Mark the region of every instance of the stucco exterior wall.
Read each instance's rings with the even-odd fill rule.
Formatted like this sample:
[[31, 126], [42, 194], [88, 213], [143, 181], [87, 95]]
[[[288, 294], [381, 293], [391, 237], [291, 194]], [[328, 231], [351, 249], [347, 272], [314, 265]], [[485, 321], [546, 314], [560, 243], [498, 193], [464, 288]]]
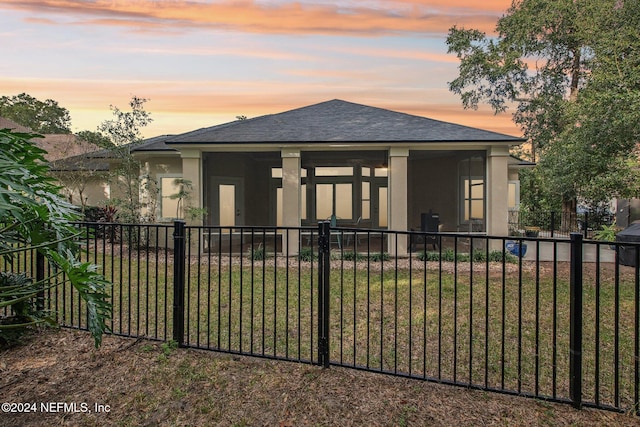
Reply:
[[145, 159], [145, 162], [148, 162], [148, 170], [151, 175], [156, 177], [163, 174], [182, 174], [182, 161], [178, 153], [174, 156], [165, 156], [149, 157]]
[[[63, 187], [62, 193], [66, 196], [68, 201], [77, 206], [103, 206], [107, 204], [110, 197], [110, 189], [106, 177], [83, 177], [80, 185], [77, 181], [78, 178], [72, 179], [68, 179], [68, 174], [62, 173], [58, 173], [56, 177]], [[82, 195], [80, 193], [79, 185], [83, 186]]]

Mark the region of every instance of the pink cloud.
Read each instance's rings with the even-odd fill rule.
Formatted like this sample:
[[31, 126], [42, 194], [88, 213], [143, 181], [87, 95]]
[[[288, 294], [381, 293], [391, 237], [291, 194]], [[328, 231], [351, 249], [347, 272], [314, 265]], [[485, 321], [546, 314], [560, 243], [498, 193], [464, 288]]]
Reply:
[[285, 86], [270, 82], [196, 81], [126, 80], [55, 79], [0, 79], [0, 93], [16, 94], [24, 91], [40, 99], [54, 99], [71, 112], [74, 130], [93, 130], [100, 122], [112, 118], [108, 106], [112, 104], [124, 109], [132, 95], [150, 99], [145, 107], [156, 120], [142, 132], [147, 136], [182, 132], [233, 120], [237, 114], [251, 117], [276, 113], [335, 98], [389, 109], [514, 135], [521, 134], [511, 121], [511, 114], [494, 115], [487, 107], [476, 111], [464, 111], [453, 97], [447, 98], [445, 94], [429, 93], [342, 85], [338, 87], [328, 83], [290, 83]]
[[0, 6], [35, 13], [58, 13], [66, 19], [70, 17], [78, 23], [109, 26], [113, 25], [139, 28], [189, 28], [194, 26], [216, 29], [229, 29], [257, 33], [294, 34], [343, 34], [367, 36], [412, 33], [444, 33], [453, 25], [472, 26], [485, 31], [493, 31], [498, 15], [509, 7], [509, 0], [491, 0], [480, 2], [457, 0], [433, 0], [428, 2], [415, 0], [393, 0], [380, 3], [380, 8], [343, 5], [310, 5], [294, 2], [268, 6], [247, 0], [206, 3], [176, 0], [159, 2], [150, 0], [130, 1], [95, 0], [91, 2], [81, 2], [69, 0], [44, 0], [34, 1], [6, 0]]

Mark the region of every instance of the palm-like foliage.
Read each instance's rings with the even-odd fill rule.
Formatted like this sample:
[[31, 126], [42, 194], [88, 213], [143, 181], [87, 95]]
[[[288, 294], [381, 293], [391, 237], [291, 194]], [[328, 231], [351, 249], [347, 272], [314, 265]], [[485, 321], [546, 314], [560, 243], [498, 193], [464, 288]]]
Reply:
[[43, 255], [51, 266], [52, 276], [39, 281], [29, 277], [23, 272], [0, 271], [0, 309], [12, 308], [5, 316], [0, 316], [0, 339], [5, 340], [10, 333], [18, 328], [50, 321], [46, 313], [36, 302], [38, 294], [49, 287], [60, 285], [66, 281], [70, 282], [87, 304], [89, 319], [88, 325], [96, 346], [100, 346], [102, 334], [107, 330], [105, 321], [111, 316], [111, 307], [107, 290], [108, 282], [97, 271], [97, 267], [87, 262], [79, 262], [76, 256], [78, 249], [74, 239], [80, 234], [72, 222], [80, 219], [75, 207], [64, 200], [59, 194], [59, 188], [48, 174], [48, 167], [44, 158], [45, 152], [30, 141], [38, 135], [18, 133], [0, 129], [0, 256], [7, 261], [4, 265], [8, 265], [18, 252], [36, 251]]

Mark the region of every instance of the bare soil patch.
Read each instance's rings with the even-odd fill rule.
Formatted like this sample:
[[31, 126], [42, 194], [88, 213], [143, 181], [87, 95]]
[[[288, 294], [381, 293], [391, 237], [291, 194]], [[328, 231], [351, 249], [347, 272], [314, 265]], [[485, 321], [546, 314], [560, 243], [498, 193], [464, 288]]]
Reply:
[[[22, 345], [0, 352], [0, 403], [37, 403], [37, 413], [0, 413], [0, 424], [4, 426], [46, 426], [57, 425], [80, 426], [206, 426], [394, 426], [575, 425], [637, 426], [640, 419], [631, 415], [591, 409], [576, 410], [567, 405], [473, 390], [340, 368], [323, 369], [315, 366], [242, 357], [197, 350], [171, 348], [169, 344], [109, 336], [105, 337], [103, 346], [96, 351], [89, 335], [84, 332], [63, 329], [40, 332], [29, 336]], [[68, 405], [57, 413], [42, 413], [41, 403], [62, 402]], [[95, 412], [96, 404], [108, 406], [110, 412]]]

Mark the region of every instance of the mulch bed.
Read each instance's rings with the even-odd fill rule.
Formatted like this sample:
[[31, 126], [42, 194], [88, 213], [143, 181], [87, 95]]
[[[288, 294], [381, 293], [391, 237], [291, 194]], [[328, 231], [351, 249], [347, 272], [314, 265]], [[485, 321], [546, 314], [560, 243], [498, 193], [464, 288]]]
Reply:
[[[190, 349], [176, 349], [162, 343], [108, 336], [100, 349], [95, 350], [91, 337], [85, 332], [64, 329], [41, 331], [28, 336], [22, 345], [0, 351], [0, 401], [17, 404], [35, 403], [37, 411], [30, 413], [0, 413], [0, 424], [4, 426], [49, 426], [53, 425], [90, 426], [134, 425], [139, 426], [190, 425], [250, 426], [416, 426], [539, 425], [599, 425], [638, 426], [640, 419], [631, 415], [591, 409], [575, 410], [571, 406], [526, 398], [479, 391], [334, 367], [327, 369], [301, 364], [234, 356]], [[61, 412], [43, 413], [42, 405]], [[101, 405], [102, 411], [96, 413], [96, 404]]]

